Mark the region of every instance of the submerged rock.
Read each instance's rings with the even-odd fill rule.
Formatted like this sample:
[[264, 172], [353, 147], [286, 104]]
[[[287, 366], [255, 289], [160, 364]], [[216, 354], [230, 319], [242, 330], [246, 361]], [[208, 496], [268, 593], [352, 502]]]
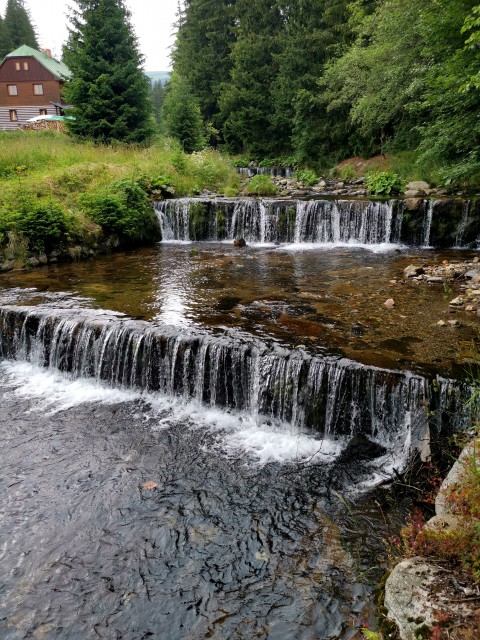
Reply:
[[385, 447], [368, 439], [367, 437], [361, 434], [353, 436], [340, 456], [341, 461], [346, 462], [370, 460], [377, 458], [385, 454], [387, 451]]

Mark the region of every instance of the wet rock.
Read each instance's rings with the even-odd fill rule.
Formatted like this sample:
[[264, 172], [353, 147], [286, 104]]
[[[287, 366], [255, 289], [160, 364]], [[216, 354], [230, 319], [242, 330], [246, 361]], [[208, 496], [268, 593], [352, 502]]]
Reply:
[[415, 265], [410, 265], [405, 268], [404, 272], [404, 276], [407, 278], [412, 278], [419, 275], [423, 274], [425, 272], [423, 268]]
[[370, 440], [365, 436], [361, 434], [354, 435], [342, 453], [341, 452], [340, 460], [344, 462], [372, 460], [381, 456], [387, 452], [386, 448], [381, 445]]
[[26, 262], [28, 266], [33, 267], [39, 266], [40, 264], [39, 260], [34, 256], [28, 257]]
[[239, 239], [235, 239], [233, 244], [236, 247], [242, 248], [246, 246], [246, 242], [244, 238], [237, 238]]
[[423, 201], [422, 198], [408, 198], [406, 199], [405, 200], [405, 208], [409, 211], [417, 211], [419, 210], [421, 206]]
[[463, 306], [464, 302], [464, 300], [460, 295], [449, 302], [449, 305], [452, 307], [459, 307]]

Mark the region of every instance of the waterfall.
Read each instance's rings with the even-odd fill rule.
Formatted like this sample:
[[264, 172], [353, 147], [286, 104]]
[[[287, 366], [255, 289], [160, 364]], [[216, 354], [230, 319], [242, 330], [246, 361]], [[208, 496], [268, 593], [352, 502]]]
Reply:
[[316, 200], [304, 201], [244, 198], [235, 200], [229, 199], [185, 198], [158, 202], [155, 206], [162, 230], [164, 240], [207, 240], [211, 241], [232, 240], [241, 236], [249, 243], [280, 243], [371, 244], [398, 243], [400, 239], [404, 203], [397, 201], [384, 202], [360, 200]]
[[432, 221], [433, 217], [434, 201], [428, 199], [427, 204], [425, 211], [423, 231], [423, 245], [426, 249], [430, 247], [430, 240]]
[[463, 244], [464, 236], [467, 226], [468, 219], [470, 211], [471, 202], [468, 200], [463, 203], [462, 215], [459, 226], [457, 230], [454, 247], [458, 248], [462, 248]]
[[439, 428], [448, 419], [457, 429], [468, 423], [466, 403], [467, 386], [438, 378], [432, 380], [406, 372], [385, 370], [361, 365], [347, 359], [312, 356], [301, 350], [288, 350], [253, 339], [242, 339], [167, 326], [156, 327], [147, 323], [88, 309], [2, 306], [0, 310], [0, 358], [26, 360], [43, 367], [64, 372], [74, 377], [93, 378], [115, 387], [136, 388], [195, 400], [208, 406], [222, 407], [285, 423], [331, 437], [361, 433], [385, 444], [404, 442], [407, 429], [409, 440], [418, 445], [427, 435], [432, 414]]

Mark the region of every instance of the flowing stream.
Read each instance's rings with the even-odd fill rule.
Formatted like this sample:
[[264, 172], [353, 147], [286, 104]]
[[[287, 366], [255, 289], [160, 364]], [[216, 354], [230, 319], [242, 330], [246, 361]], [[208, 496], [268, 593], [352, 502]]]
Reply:
[[[462, 372], [477, 330], [474, 318], [453, 331], [431, 325], [449, 311], [443, 289], [400, 282], [404, 267], [424, 255], [421, 249], [398, 248], [404, 211], [390, 203], [294, 204], [223, 202], [219, 211], [199, 209], [193, 226], [191, 201], [181, 200], [157, 207], [167, 241], [154, 248], [68, 265], [53, 265], [34, 272], [5, 274], [0, 284], [0, 419], [2, 455], [0, 522], [2, 527], [0, 609], [2, 639], [32, 638], [219, 639], [310, 640], [314, 638], [359, 640], [361, 626], [375, 627], [374, 591], [384, 569], [384, 538], [397, 533], [409, 502], [383, 485], [408, 465], [415, 453], [428, 455], [431, 438], [469, 426], [469, 383]], [[260, 243], [242, 250], [213, 241], [241, 235]], [[439, 252], [428, 259], [437, 262], [460, 254]], [[192, 243], [192, 230], [210, 242]], [[391, 295], [397, 302], [393, 310], [382, 304]]]

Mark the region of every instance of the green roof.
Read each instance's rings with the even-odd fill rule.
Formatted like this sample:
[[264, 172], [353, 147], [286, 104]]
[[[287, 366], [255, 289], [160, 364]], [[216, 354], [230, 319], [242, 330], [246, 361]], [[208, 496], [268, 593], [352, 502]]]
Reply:
[[38, 62], [58, 79], [61, 80], [68, 80], [71, 76], [71, 72], [65, 64], [53, 58], [26, 45], [23, 45], [18, 48], [7, 55], [5, 59], [15, 57], [34, 57]]

